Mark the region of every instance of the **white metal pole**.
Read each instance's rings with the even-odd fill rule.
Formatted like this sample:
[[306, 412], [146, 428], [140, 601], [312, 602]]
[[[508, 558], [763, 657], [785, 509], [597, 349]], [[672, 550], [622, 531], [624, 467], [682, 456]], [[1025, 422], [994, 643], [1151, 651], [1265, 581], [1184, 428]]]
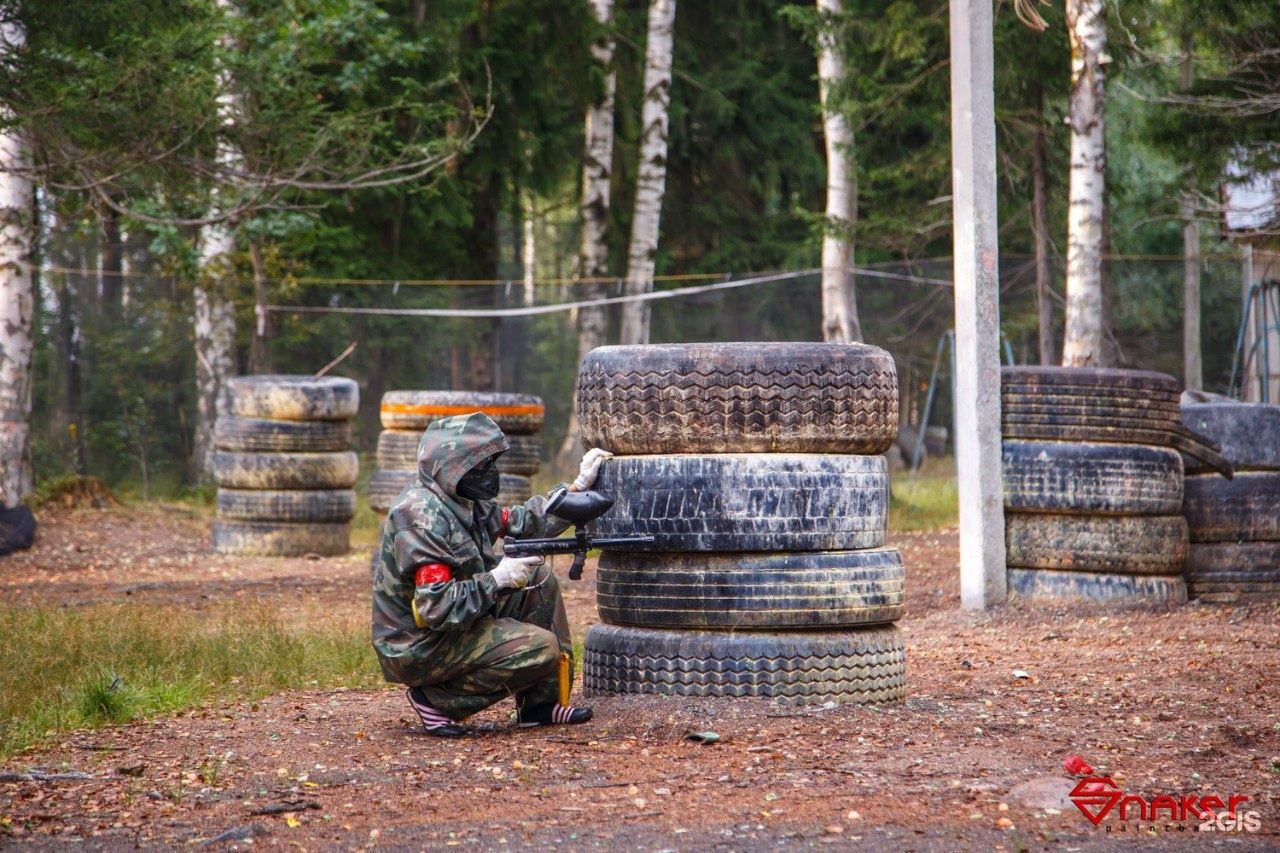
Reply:
[[992, 0], [952, 0], [950, 5], [955, 311], [955, 441], [959, 502], [961, 598], [963, 606], [978, 610], [1004, 601], [1007, 593], [1001, 465], [999, 337], [999, 304]]

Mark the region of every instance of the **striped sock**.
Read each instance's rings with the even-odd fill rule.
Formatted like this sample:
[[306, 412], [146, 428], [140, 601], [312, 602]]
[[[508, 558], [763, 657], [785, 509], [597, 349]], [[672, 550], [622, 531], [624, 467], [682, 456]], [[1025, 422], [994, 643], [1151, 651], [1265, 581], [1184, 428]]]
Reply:
[[426, 701], [425, 697], [418, 688], [409, 688], [408, 693], [409, 701], [419, 716], [424, 726], [428, 731], [455, 724], [455, 721], [433, 707]]
[[557, 724], [576, 724], [585, 722], [591, 718], [592, 714], [590, 709], [571, 706], [565, 706], [558, 703], [547, 702], [528, 706], [519, 711], [519, 720], [522, 725]]

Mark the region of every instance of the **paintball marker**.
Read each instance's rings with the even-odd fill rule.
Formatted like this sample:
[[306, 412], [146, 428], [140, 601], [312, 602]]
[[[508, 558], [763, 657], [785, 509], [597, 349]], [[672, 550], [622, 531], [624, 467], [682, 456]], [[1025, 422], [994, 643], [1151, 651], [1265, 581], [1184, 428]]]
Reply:
[[575, 557], [568, 574], [571, 580], [580, 580], [588, 549], [605, 548], [610, 546], [648, 544], [654, 542], [654, 537], [649, 535], [618, 537], [593, 537], [583, 529], [587, 524], [604, 514], [614, 503], [613, 499], [597, 491], [570, 492], [562, 486], [549, 495], [545, 511], [576, 526], [573, 538], [513, 539], [504, 540], [503, 554], [512, 557], [529, 557], [573, 553]]

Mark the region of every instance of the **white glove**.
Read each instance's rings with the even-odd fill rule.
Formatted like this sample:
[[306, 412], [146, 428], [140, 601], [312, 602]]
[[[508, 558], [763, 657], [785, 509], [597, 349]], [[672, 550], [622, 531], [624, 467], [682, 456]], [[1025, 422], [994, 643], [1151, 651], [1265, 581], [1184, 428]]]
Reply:
[[587, 452], [581, 460], [579, 473], [572, 485], [574, 491], [583, 491], [591, 488], [595, 483], [601, 463], [605, 459], [612, 457], [614, 453], [598, 448], [593, 448]]
[[491, 573], [499, 589], [522, 589], [527, 585], [535, 568], [544, 562], [542, 557], [504, 557]]

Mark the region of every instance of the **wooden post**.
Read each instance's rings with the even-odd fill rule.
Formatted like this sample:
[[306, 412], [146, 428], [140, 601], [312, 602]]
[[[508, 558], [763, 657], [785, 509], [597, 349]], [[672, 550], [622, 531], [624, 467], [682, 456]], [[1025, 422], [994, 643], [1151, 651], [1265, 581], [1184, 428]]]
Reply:
[[950, 8], [953, 180], [955, 338], [955, 440], [959, 501], [961, 597], [963, 606], [978, 610], [1004, 601], [1007, 594], [1001, 466], [999, 342], [999, 301], [993, 51], [993, 0], [952, 0]]

